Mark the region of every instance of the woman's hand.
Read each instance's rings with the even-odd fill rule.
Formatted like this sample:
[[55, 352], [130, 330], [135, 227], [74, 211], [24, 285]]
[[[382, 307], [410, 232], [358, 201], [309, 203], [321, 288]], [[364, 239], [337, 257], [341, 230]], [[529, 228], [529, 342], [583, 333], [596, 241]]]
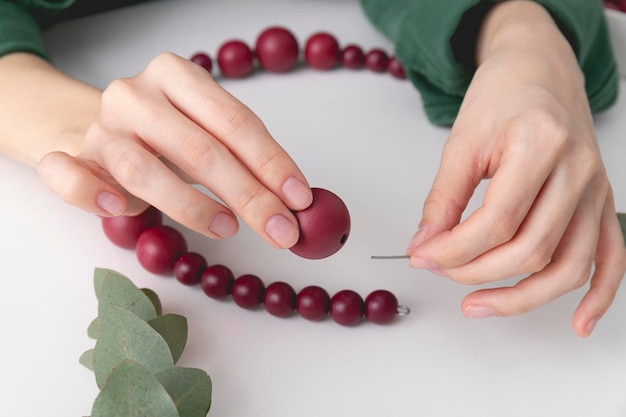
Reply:
[[[62, 152], [53, 152], [44, 156], [39, 163], [39, 173], [47, 185], [69, 203], [102, 216], [138, 214], [150, 203], [181, 224], [212, 238], [230, 237], [238, 231], [238, 215], [257, 233], [275, 247], [291, 247], [298, 239], [298, 224], [290, 210], [302, 210], [312, 202], [312, 194], [304, 176], [287, 154], [271, 136], [259, 118], [249, 109], [215, 82], [208, 72], [199, 66], [175, 55], [167, 53], [157, 57], [137, 76], [112, 82], [102, 94], [100, 113], [85, 134], [81, 150], [76, 156]], [[189, 184], [200, 184], [217, 196], [221, 203]]]
[[[591, 285], [574, 315], [573, 326], [577, 335], [588, 336], [612, 302], [626, 269], [626, 253], [614, 206], [612, 192], [596, 141], [593, 123], [584, 89], [584, 80], [572, 50], [548, 13], [535, 2], [509, 1], [495, 5], [483, 22], [477, 48], [478, 68], [444, 148], [440, 168], [425, 202], [420, 226], [407, 251], [412, 266], [427, 269], [465, 284], [481, 284], [526, 274], [515, 286], [480, 290], [467, 295], [462, 304], [463, 313], [469, 317], [505, 316], [523, 313], [543, 305], [591, 281]], [[490, 178], [482, 206], [461, 221], [461, 216], [478, 183], [484, 178]]]

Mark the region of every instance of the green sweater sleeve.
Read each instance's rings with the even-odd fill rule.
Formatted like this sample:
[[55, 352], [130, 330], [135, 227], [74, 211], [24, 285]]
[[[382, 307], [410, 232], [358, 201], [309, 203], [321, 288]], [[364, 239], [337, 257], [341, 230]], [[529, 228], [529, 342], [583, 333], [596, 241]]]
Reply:
[[0, 56], [13, 52], [29, 52], [44, 57], [46, 56], [41, 30], [47, 26], [53, 16], [73, 3], [73, 0], [0, 0]]
[[[486, 1], [492, 3], [498, 0], [359, 0], [366, 15], [377, 28], [394, 42], [398, 59], [404, 64], [407, 75], [420, 93], [426, 114], [433, 124], [451, 125], [455, 119], [466, 91], [472, 78], [474, 69], [458, 59], [452, 40], [459, 35], [459, 27], [467, 13]], [[597, 0], [535, 0], [550, 11], [574, 48], [580, 66], [586, 78], [586, 91], [592, 112], [599, 112], [611, 106], [617, 98], [619, 78], [601, 2]]]

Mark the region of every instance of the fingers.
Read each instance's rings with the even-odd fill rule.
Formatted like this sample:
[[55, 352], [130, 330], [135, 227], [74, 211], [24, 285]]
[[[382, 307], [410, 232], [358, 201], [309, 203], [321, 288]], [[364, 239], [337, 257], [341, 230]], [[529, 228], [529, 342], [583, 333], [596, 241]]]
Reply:
[[[79, 160], [63, 152], [53, 152], [44, 156], [40, 161], [38, 167], [38, 173], [45, 184], [65, 201], [80, 208], [97, 215], [106, 217], [122, 215], [128, 212], [128, 201], [125, 195], [113, 185], [99, 177], [96, 173], [97, 169], [93, 166]], [[99, 174], [104, 175], [104, 171], [100, 170]]]
[[580, 303], [574, 314], [572, 325], [576, 333], [583, 337], [589, 336], [600, 318], [604, 315], [612, 303], [622, 281], [626, 268], [626, 250], [624, 246], [624, 238], [615, 211], [612, 190], [609, 191], [602, 215], [598, 247], [596, 253], [595, 270], [591, 278], [590, 287]]
[[[297, 221], [291, 211], [306, 208], [312, 202], [312, 194], [304, 176], [282, 148], [275, 142], [259, 119], [246, 107], [217, 84], [205, 70], [175, 55], [165, 54], [155, 59], [142, 73], [132, 79], [115, 81], [103, 93], [101, 117], [87, 134], [82, 158], [93, 161], [111, 175], [123, 189], [159, 208], [175, 220], [194, 230], [212, 237], [226, 237], [236, 233], [238, 225], [232, 210], [273, 246], [286, 248], [296, 243], [299, 233]], [[217, 203], [197, 189], [186, 184], [181, 178], [189, 178], [207, 188], [226, 205]]]
[[[434, 270], [454, 278], [450, 270], [472, 263], [474, 268], [464, 268], [469, 275], [456, 274], [459, 280], [475, 283], [490, 281], [520, 274], [535, 272], [545, 266], [559, 241], [581, 196], [602, 164], [594, 150], [588, 151], [582, 146], [574, 150], [568, 142], [564, 131], [554, 121], [543, 123], [517, 123], [505, 132], [508, 142], [499, 153], [492, 149], [492, 167], [483, 171], [496, 170], [486, 190], [482, 206], [461, 223], [444, 232], [432, 237], [418, 246], [413, 245], [407, 253], [411, 256], [411, 266]], [[449, 170], [440, 171], [435, 182], [435, 187], [453, 190], [453, 180], [460, 175], [451, 163]], [[467, 195], [472, 190], [463, 190], [463, 195]], [[440, 200], [439, 206], [445, 206], [445, 202]], [[468, 188], [470, 182], [462, 181]]]
[[[309, 206], [312, 200], [312, 195], [304, 176], [290, 157], [271, 136], [261, 121], [251, 110], [216, 83], [204, 70], [196, 65], [190, 65], [188, 61], [171, 54], [164, 54], [157, 58], [159, 65], [152, 65], [146, 71], [145, 75], [151, 82], [158, 83], [169, 101], [184, 115], [212, 137], [217, 139], [241, 164], [271, 192], [280, 198], [284, 204], [293, 210], [301, 210]], [[205, 137], [199, 136], [177, 124], [176, 129], [181, 129], [181, 134], [176, 137], [170, 136], [167, 141], [161, 141], [160, 145], [169, 145], [169, 149], [164, 149], [172, 154], [167, 156], [187, 172], [196, 171], [196, 176], [201, 176], [204, 166], [203, 157], [211, 158], [213, 149]], [[160, 126], [161, 131], [167, 132], [167, 126]], [[180, 152], [182, 145], [190, 152]]]
[[[612, 201], [612, 196], [609, 192], [601, 212], [600, 226], [593, 219], [598, 217], [589, 214], [583, 207], [577, 211], [561, 243], [554, 254], [554, 258], [546, 268], [518, 282], [515, 286], [480, 290], [470, 294], [462, 301], [462, 309], [465, 316], [476, 318], [494, 316], [507, 316], [521, 314], [542, 306], [586, 284], [589, 280], [595, 255], [595, 269], [591, 278], [590, 287], [573, 316], [572, 324], [575, 331], [579, 336], [586, 337], [590, 335], [598, 321], [609, 308], [617, 292], [626, 270], [626, 251], [624, 247], [624, 241]], [[588, 209], [593, 209], [592, 204], [587, 202]]]
[[463, 300], [462, 307], [464, 314], [469, 317], [485, 316], [489, 311], [492, 315], [507, 316], [525, 313], [544, 305], [567, 293], [584, 285], [589, 279], [598, 237], [598, 227], [600, 219], [599, 211], [595, 210], [593, 199], [585, 199], [578, 208], [549, 263], [537, 272], [521, 280], [513, 287], [480, 290], [469, 295]]

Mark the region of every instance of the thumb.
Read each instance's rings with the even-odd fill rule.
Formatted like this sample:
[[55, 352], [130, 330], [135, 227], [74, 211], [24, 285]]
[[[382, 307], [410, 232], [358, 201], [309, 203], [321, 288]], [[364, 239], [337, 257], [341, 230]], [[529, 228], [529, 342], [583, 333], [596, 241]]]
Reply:
[[44, 156], [40, 161], [38, 167], [38, 172], [45, 185], [65, 201], [84, 210], [100, 216], [108, 217], [138, 213], [147, 207], [146, 203], [142, 202], [120, 190], [108, 173], [88, 161], [71, 156], [63, 152], [53, 152]]

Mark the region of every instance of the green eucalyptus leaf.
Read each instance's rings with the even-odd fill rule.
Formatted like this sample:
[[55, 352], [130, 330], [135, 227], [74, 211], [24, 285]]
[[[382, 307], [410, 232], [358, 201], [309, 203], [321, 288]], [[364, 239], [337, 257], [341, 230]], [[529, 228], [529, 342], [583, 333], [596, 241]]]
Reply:
[[131, 311], [145, 321], [155, 318], [157, 315], [155, 308], [150, 298], [144, 292], [140, 290], [127, 278], [119, 274], [109, 272], [103, 276], [99, 292], [99, 304], [98, 315], [102, 316], [110, 303], [126, 308]]
[[82, 354], [79, 359], [79, 363], [86, 367], [88, 369], [92, 371], [94, 371], [93, 362], [94, 353], [94, 349], [89, 349]]
[[174, 366], [174, 364], [168, 344], [162, 336], [145, 321], [125, 308], [110, 303], [108, 308], [102, 317], [102, 325], [100, 335], [96, 343], [93, 362], [97, 385], [101, 388], [112, 369], [125, 359], [133, 360], [152, 372], [157, 372]]
[[626, 213], [617, 213], [617, 214], [621, 229], [625, 244], [626, 244]]
[[175, 404], [180, 416], [189, 417], [206, 417], [211, 405], [212, 385], [210, 377], [202, 370], [194, 368], [189, 368], [176, 367], [154, 374], [169, 394]]
[[103, 268], [95, 268], [94, 275], [94, 287], [97, 299], [100, 299], [100, 292], [105, 278], [110, 275], [117, 275], [124, 278], [129, 279], [117, 272], [109, 269]]
[[176, 363], [182, 354], [187, 340], [188, 330], [187, 321], [185, 317], [175, 314], [167, 314], [156, 317], [147, 323], [158, 332], [166, 341], [169, 347], [174, 363]]
[[152, 290], [148, 288], [141, 288], [140, 290], [150, 299], [155, 309], [157, 316], [160, 316], [162, 313], [162, 305], [160, 300], [157, 294]]
[[175, 403], [157, 378], [146, 368], [131, 360], [126, 360], [119, 363], [110, 374], [95, 401], [92, 410], [92, 417], [181, 417], [176, 408]]
[[88, 336], [92, 339], [97, 340], [100, 333], [101, 327], [101, 319], [100, 317], [96, 317], [89, 325], [87, 331]]

